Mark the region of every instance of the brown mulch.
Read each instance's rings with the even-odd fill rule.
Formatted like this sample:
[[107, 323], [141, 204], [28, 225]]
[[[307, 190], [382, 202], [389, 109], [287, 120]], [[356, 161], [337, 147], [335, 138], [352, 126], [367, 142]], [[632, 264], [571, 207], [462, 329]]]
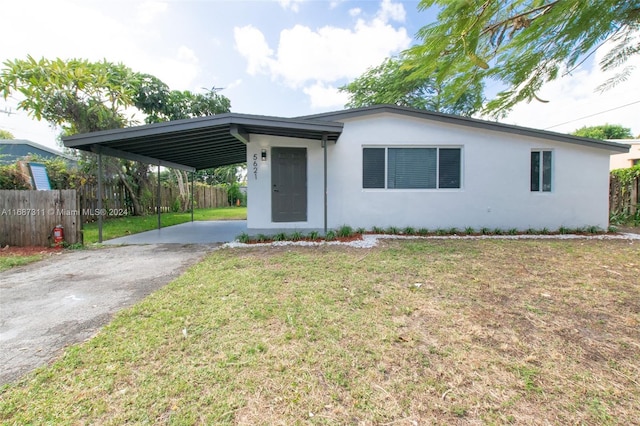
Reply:
[[0, 257], [17, 256], [29, 256], [41, 254], [44, 255], [58, 253], [62, 250], [59, 248], [52, 248], [37, 246], [22, 247], [12, 246], [6, 246], [1, 248], [0, 249]]

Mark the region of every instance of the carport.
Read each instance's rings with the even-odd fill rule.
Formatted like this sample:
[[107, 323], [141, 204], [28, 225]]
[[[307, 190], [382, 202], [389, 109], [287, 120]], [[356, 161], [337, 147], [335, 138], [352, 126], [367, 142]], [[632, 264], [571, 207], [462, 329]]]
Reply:
[[[336, 142], [342, 131], [343, 123], [310, 119], [288, 118], [231, 113], [138, 126], [127, 128], [102, 131], [63, 137], [63, 142], [66, 147], [92, 152], [98, 154], [98, 209], [102, 210], [102, 154], [158, 166], [158, 180], [161, 166], [191, 172], [192, 197], [193, 197], [194, 171], [239, 163], [247, 161], [247, 144], [251, 143], [251, 134], [265, 135], [316, 140], [324, 147], [324, 202], [325, 233], [327, 221], [327, 143]], [[102, 242], [102, 215], [98, 215], [99, 242]], [[161, 215], [158, 207], [158, 229], [161, 229]]]

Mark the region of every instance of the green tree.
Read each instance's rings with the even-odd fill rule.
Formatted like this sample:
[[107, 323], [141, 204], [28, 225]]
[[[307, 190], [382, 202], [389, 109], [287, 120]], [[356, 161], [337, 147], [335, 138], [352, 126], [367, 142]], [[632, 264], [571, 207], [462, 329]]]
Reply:
[[6, 130], [0, 129], [0, 139], [10, 140], [14, 139], [14, 135], [10, 132]]
[[589, 138], [602, 140], [613, 139], [634, 139], [630, 128], [626, 128], [620, 125], [605, 124], [597, 126], [583, 127], [572, 132], [572, 135]]
[[23, 95], [18, 104], [18, 109], [24, 110], [31, 116], [39, 120], [45, 120], [53, 125], [60, 126], [64, 135], [69, 135], [123, 127], [130, 123], [125, 113], [125, 109], [133, 104], [133, 99], [139, 86], [138, 75], [126, 66], [105, 61], [93, 63], [83, 59], [74, 59], [66, 61], [59, 59], [51, 60], [43, 58], [38, 60], [28, 55], [26, 60], [7, 61], [0, 75], [0, 92], [6, 98], [17, 91]]
[[[17, 91], [23, 96], [18, 103], [18, 108], [26, 111], [32, 117], [60, 127], [63, 135], [69, 135], [124, 127], [132, 123], [127, 114], [127, 108], [132, 106], [141, 84], [141, 76], [122, 64], [115, 64], [105, 61], [93, 62], [83, 59], [73, 59], [65, 61], [60, 59], [51, 60], [43, 58], [38, 60], [28, 55], [26, 60], [18, 59], [4, 63], [5, 67], [0, 74], [0, 90], [6, 98]], [[134, 214], [144, 214], [139, 197], [148, 183], [146, 164], [136, 164], [118, 159], [113, 159], [105, 162], [106, 174], [118, 176], [128, 191]], [[85, 164], [93, 167], [94, 174], [97, 169], [94, 155], [84, 154]]]
[[144, 73], [140, 78], [138, 90], [134, 100], [135, 106], [146, 114], [145, 122], [153, 123], [199, 117], [229, 112], [231, 107], [229, 99], [219, 93], [220, 89], [213, 88], [203, 93], [196, 93], [185, 91], [170, 90], [167, 85], [155, 77]]
[[602, 91], [623, 81], [630, 75], [631, 67], [624, 66], [628, 58], [640, 53], [640, 42], [635, 35], [640, 26], [640, 2], [636, 0], [625, 1], [615, 0], [586, 1], [582, 0], [468, 0], [462, 1], [440, 0], [421, 0], [418, 7], [423, 10], [433, 7], [439, 7], [438, 20], [420, 29], [417, 37], [422, 41], [408, 50], [402, 68], [411, 70], [410, 78], [417, 79], [429, 76], [447, 93], [446, 97], [454, 99], [462, 95], [466, 89], [488, 79], [496, 80], [507, 87], [485, 106], [485, 112], [497, 117], [504, 115], [518, 102], [539, 99], [537, 93], [544, 83], [570, 73], [607, 41], [613, 42], [613, 48], [598, 65], [604, 70], [619, 69], [618, 74], [601, 86]]
[[[147, 115], [145, 121], [149, 123], [154, 123], [173, 120], [177, 120], [225, 113], [230, 111], [230, 100], [219, 93], [219, 89], [214, 88], [200, 94], [187, 91], [171, 91], [168, 86], [154, 76], [143, 74], [141, 87], [135, 99], [135, 106], [141, 110]], [[186, 211], [190, 206], [190, 199], [187, 172], [173, 169], [173, 174], [180, 193], [180, 198], [176, 203], [181, 209]], [[224, 168], [201, 171], [200, 175], [208, 173], [213, 176], [223, 173]]]
[[483, 86], [481, 82], [467, 88], [460, 94], [445, 90], [444, 85], [428, 75], [418, 76], [413, 76], [410, 68], [402, 66], [402, 58], [388, 58], [381, 65], [369, 69], [362, 75], [339, 90], [349, 94], [349, 101], [345, 106], [349, 108], [364, 107], [379, 104], [390, 104], [447, 113], [469, 116], [482, 107], [483, 100], [482, 96]]
[[[124, 127], [135, 123], [130, 114], [132, 108], [148, 115], [147, 122], [164, 121], [229, 111], [230, 102], [215, 89], [203, 94], [196, 94], [189, 92], [171, 91], [162, 81], [151, 75], [138, 73], [121, 64], [115, 64], [105, 61], [93, 63], [83, 59], [61, 60], [35, 59], [28, 55], [26, 60], [6, 61], [0, 75], [0, 92], [5, 98], [17, 92], [22, 95], [17, 108], [27, 111], [30, 116], [62, 128], [63, 135], [69, 135]], [[135, 214], [144, 214], [141, 199], [148, 192], [149, 180], [148, 166], [141, 163], [114, 159], [106, 162], [106, 175], [117, 175], [127, 189]], [[91, 169], [95, 175], [96, 162], [92, 155], [85, 155], [83, 159], [85, 170]]]

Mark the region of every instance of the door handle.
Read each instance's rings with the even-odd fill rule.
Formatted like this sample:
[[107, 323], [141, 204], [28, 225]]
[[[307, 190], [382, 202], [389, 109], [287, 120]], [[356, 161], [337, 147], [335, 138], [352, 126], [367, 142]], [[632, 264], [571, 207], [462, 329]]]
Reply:
[[273, 192], [279, 192], [279, 190], [277, 189], [273, 189]]

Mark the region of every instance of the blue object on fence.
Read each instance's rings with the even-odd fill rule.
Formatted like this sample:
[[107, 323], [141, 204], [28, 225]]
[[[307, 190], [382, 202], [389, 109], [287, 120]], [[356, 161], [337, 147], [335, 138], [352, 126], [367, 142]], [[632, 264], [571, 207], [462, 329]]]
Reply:
[[46, 168], [45, 164], [30, 162], [29, 167], [31, 178], [33, 188], [37, 190], [51, 190], [50, 182]]

